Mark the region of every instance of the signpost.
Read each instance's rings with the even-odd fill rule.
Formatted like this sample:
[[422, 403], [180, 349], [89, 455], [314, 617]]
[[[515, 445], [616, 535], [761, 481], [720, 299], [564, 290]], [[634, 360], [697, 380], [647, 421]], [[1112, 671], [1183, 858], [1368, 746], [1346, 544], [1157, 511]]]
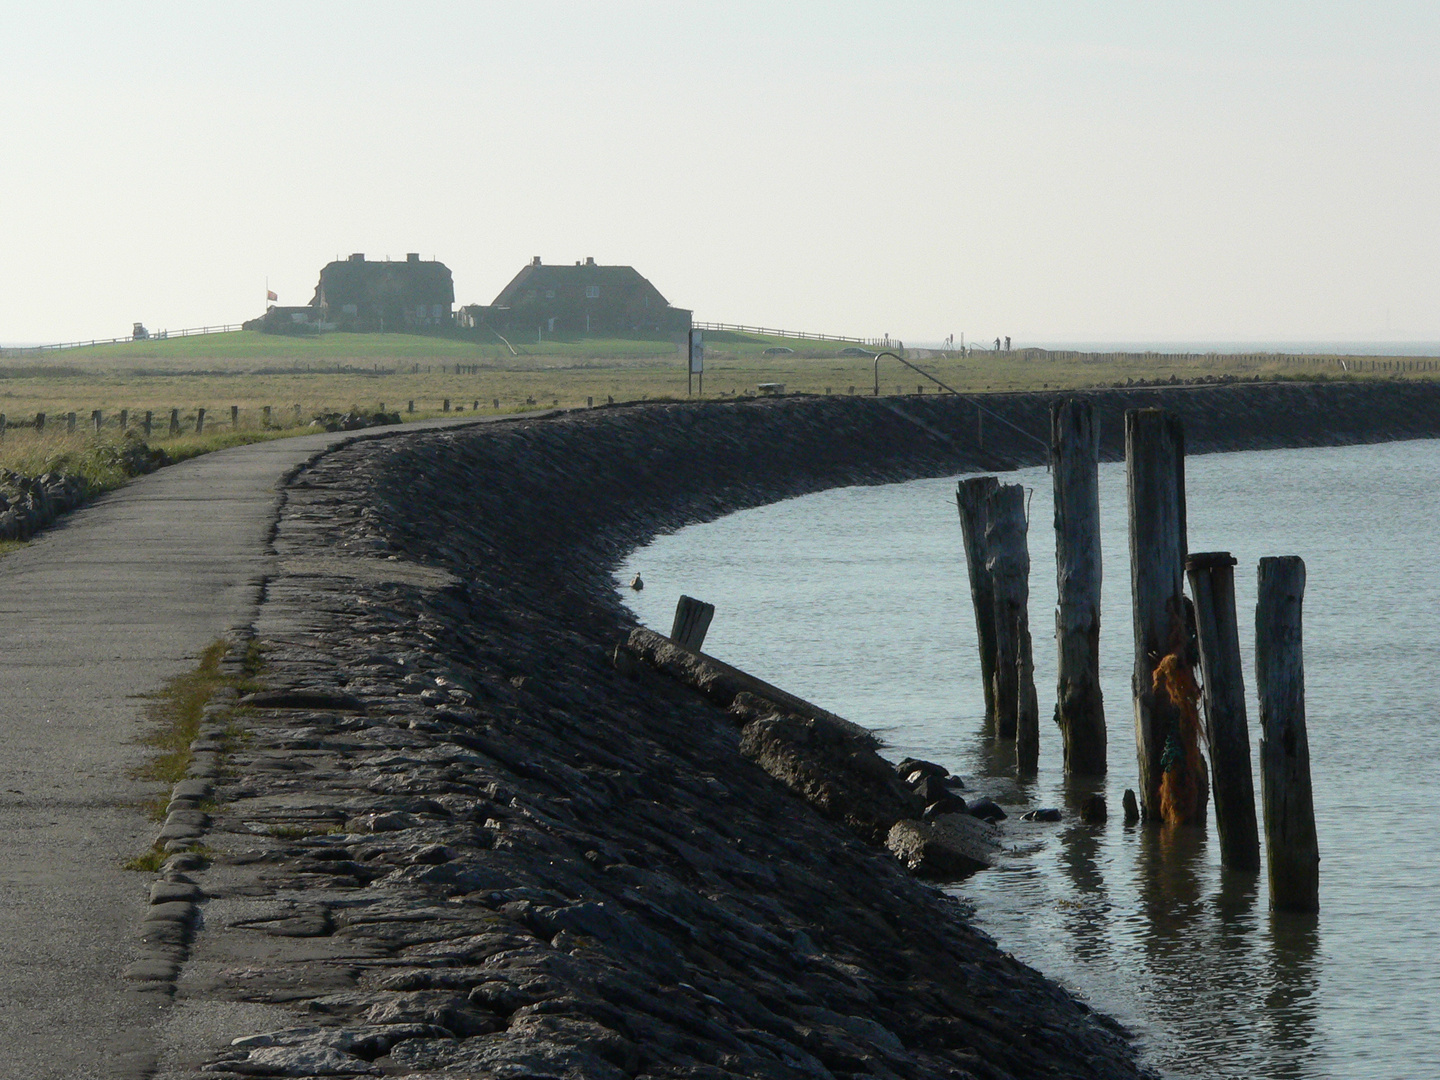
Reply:
[[695, 386], [695, 377], [698, 376], [699, 393], [703, 396], [703, 354], [702, 331], [691, 328], [688, 334], [688, 356], [687, 395], [692, 394]]

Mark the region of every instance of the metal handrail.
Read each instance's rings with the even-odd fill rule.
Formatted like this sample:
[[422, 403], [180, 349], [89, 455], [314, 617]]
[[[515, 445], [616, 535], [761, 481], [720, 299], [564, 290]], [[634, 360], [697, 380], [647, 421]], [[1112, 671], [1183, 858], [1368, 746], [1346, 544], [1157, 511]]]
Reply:
[[[940, 386], [945, 390], [957, 396], [965, 396], [933, 375], [893, 352], [883, 351], [874, 356], [874, 396], [879, 397], [878, 365], [881, 358], [887, 356], [891, 357]], [[989, 415], [996, 420], [1044, 447], [1047, 452], [1047, 468], [1049, 459], [1050, 443], [1037, 437], [1005, 418], [981, 405], [971, 396], [969, 400], [981, 412]]]

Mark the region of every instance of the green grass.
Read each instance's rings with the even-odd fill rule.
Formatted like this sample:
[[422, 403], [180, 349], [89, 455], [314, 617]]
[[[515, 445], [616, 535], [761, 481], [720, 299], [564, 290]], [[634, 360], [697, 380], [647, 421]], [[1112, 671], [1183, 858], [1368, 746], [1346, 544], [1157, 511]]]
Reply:
[[151, 873], [157, 873], [168, 855], [157, 846], [122, 863], [122, 870]]
[[146, 711], [153, 728], [144, 740], [154, 751], [153, 757], [136, 773], [139, 778], [174, 784], [184, 777], [192, 757], [191, 745], [198, 732], [204, 708], [216, 690], [234, 682], [219, 672], [219, 665], [229, 649], [224, 641], [216, 641], [204, 650], [195, 669], [168, 680], [160, 692], [149, 700]]

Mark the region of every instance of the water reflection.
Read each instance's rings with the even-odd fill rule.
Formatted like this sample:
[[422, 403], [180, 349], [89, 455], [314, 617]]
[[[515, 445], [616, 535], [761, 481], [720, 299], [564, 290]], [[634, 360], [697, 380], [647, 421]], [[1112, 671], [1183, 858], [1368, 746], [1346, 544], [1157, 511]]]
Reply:
[[1322, 1074], [1316, 1047], [1318, 1026], [1317, 1003], [1320, 944], [1319, 915], [1314, 913], [1273, 912], [1269, 917], [1271, 944], [1269, 959], [1269, 986], [1263, 1014], [1270, 1052], [1264, 1073], [1279, 1080], [1290, 1080]]

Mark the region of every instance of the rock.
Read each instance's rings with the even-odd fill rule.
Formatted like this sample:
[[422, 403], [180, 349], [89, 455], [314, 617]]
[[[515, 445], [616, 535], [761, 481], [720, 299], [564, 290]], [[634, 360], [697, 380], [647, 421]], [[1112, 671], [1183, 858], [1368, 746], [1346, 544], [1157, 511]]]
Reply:
[[206, 1066], [204, 1072], [228, 1072], [249, 1076], [286, 1077], [351, 1076], [357, 1075], [374, 1076], [383, 1075], [383, 1071], [377, 1066], [329, 1046], [313, 1044], [297, 1046], [266, 1046], [251, 1050], [246, 1058], [236, 1061], [222, 1061]]
[[198, 901], [204, 898], [200, 888], [193, 884], [165, 881], [161, 881], [153, 884], [150, 891], [149, 899], [150, 905], [179, 901]]
[[423, 821], [415, 815], [401, 811], [393, 811], [363, 815], [346, 826], [349, 831], [375, 833], [399, 831], [419, 827]]
[[967, 789], [961, 777], [953, 775], [948, 777], [944, 781], [945, 785], [953, 791], [963, 791]]
[[1122, 804], [1124, 815], [1124, 824], [1133, 825], [1141, 819], [1135, 792], [1131, 789], [1126, 789], [1122, 799]]
[[261, 691], [244, 695], [239, 700], [239, 705], [270, 709], [305, 709], [349, 711], [362, 713], [366, 712], [364, 702], [352, 695], [343, 693], [300, 688]]
[[[979, 831], [988, 828], [974, 818], [956, 815], [935, 821], [898, 821], [886, 836], [886, 846], [905, 866], [918, 876], [934, 880], [956, 880], [990, 867], [990, 855], [998, 848], [992, 833]], [[974, 822], [979, 829], [970, 826], [965, 822]]]
[[896, 772], [913, 785], [916, 781], [916, 773], [925, 776], [933, 775], [942, 778], [949, 776], [949, 770], [939, 764], [921, 759], [906, 757], [895, 765]]
[[1054, 823], [1062, 820], [1062, 814], [1059, 809], [1049, 808], [1042, 808], [1029, 811], [1021, 816], [1021, 821], [1030, 822]]
[[923, 811], [923, 802], [904, 785], [891, 766], [863, 741], [855, 738], [848, 730], [817, 718], [806, 718], [777, 712], [748, 722], [741, 732], [740, 751], [826, 816], [842, 821], [869, 842], [881, 844], [896, 820], [919, 817]]
[[506, 1024], [498, 1015], [469, 1001], [465, 995], [438, 991], [413, 991], [387, 995], [387, 1000], [373, 1005], [365, 1015], [366, 1022], [377, 1025], [414, 1024], [436, 1025], [463, 1039], [491, 1033], [503, 1028]]
[[925, 820], [932, 820], [937, 816], [969, 813], [968, 807], [964, 800], [947, 792], [933, 802], [926, 806], [923, 816]]
[[952, 798], [950, 790], [945, 784], [941, 777], [932, 773], [921, 773], [917, 781], [912, 773], [908, 781], [913, 789], [921, 798], [924, 803], [928, 805], [943, 799]]
[[969, 813], [973, 816], [992, 823], [998, 820], [1005, 820], [1008, 816], [1005, 811], [989, 797], [983, 797], [968, 805]]
[[1081, 811], [1081, 818], [1083, 822], [1091, 824], [1103, 823], [1108, 819], [1107, 807], [1104, 795], [1099, 793], [1094, 793], [1083, 803]]

